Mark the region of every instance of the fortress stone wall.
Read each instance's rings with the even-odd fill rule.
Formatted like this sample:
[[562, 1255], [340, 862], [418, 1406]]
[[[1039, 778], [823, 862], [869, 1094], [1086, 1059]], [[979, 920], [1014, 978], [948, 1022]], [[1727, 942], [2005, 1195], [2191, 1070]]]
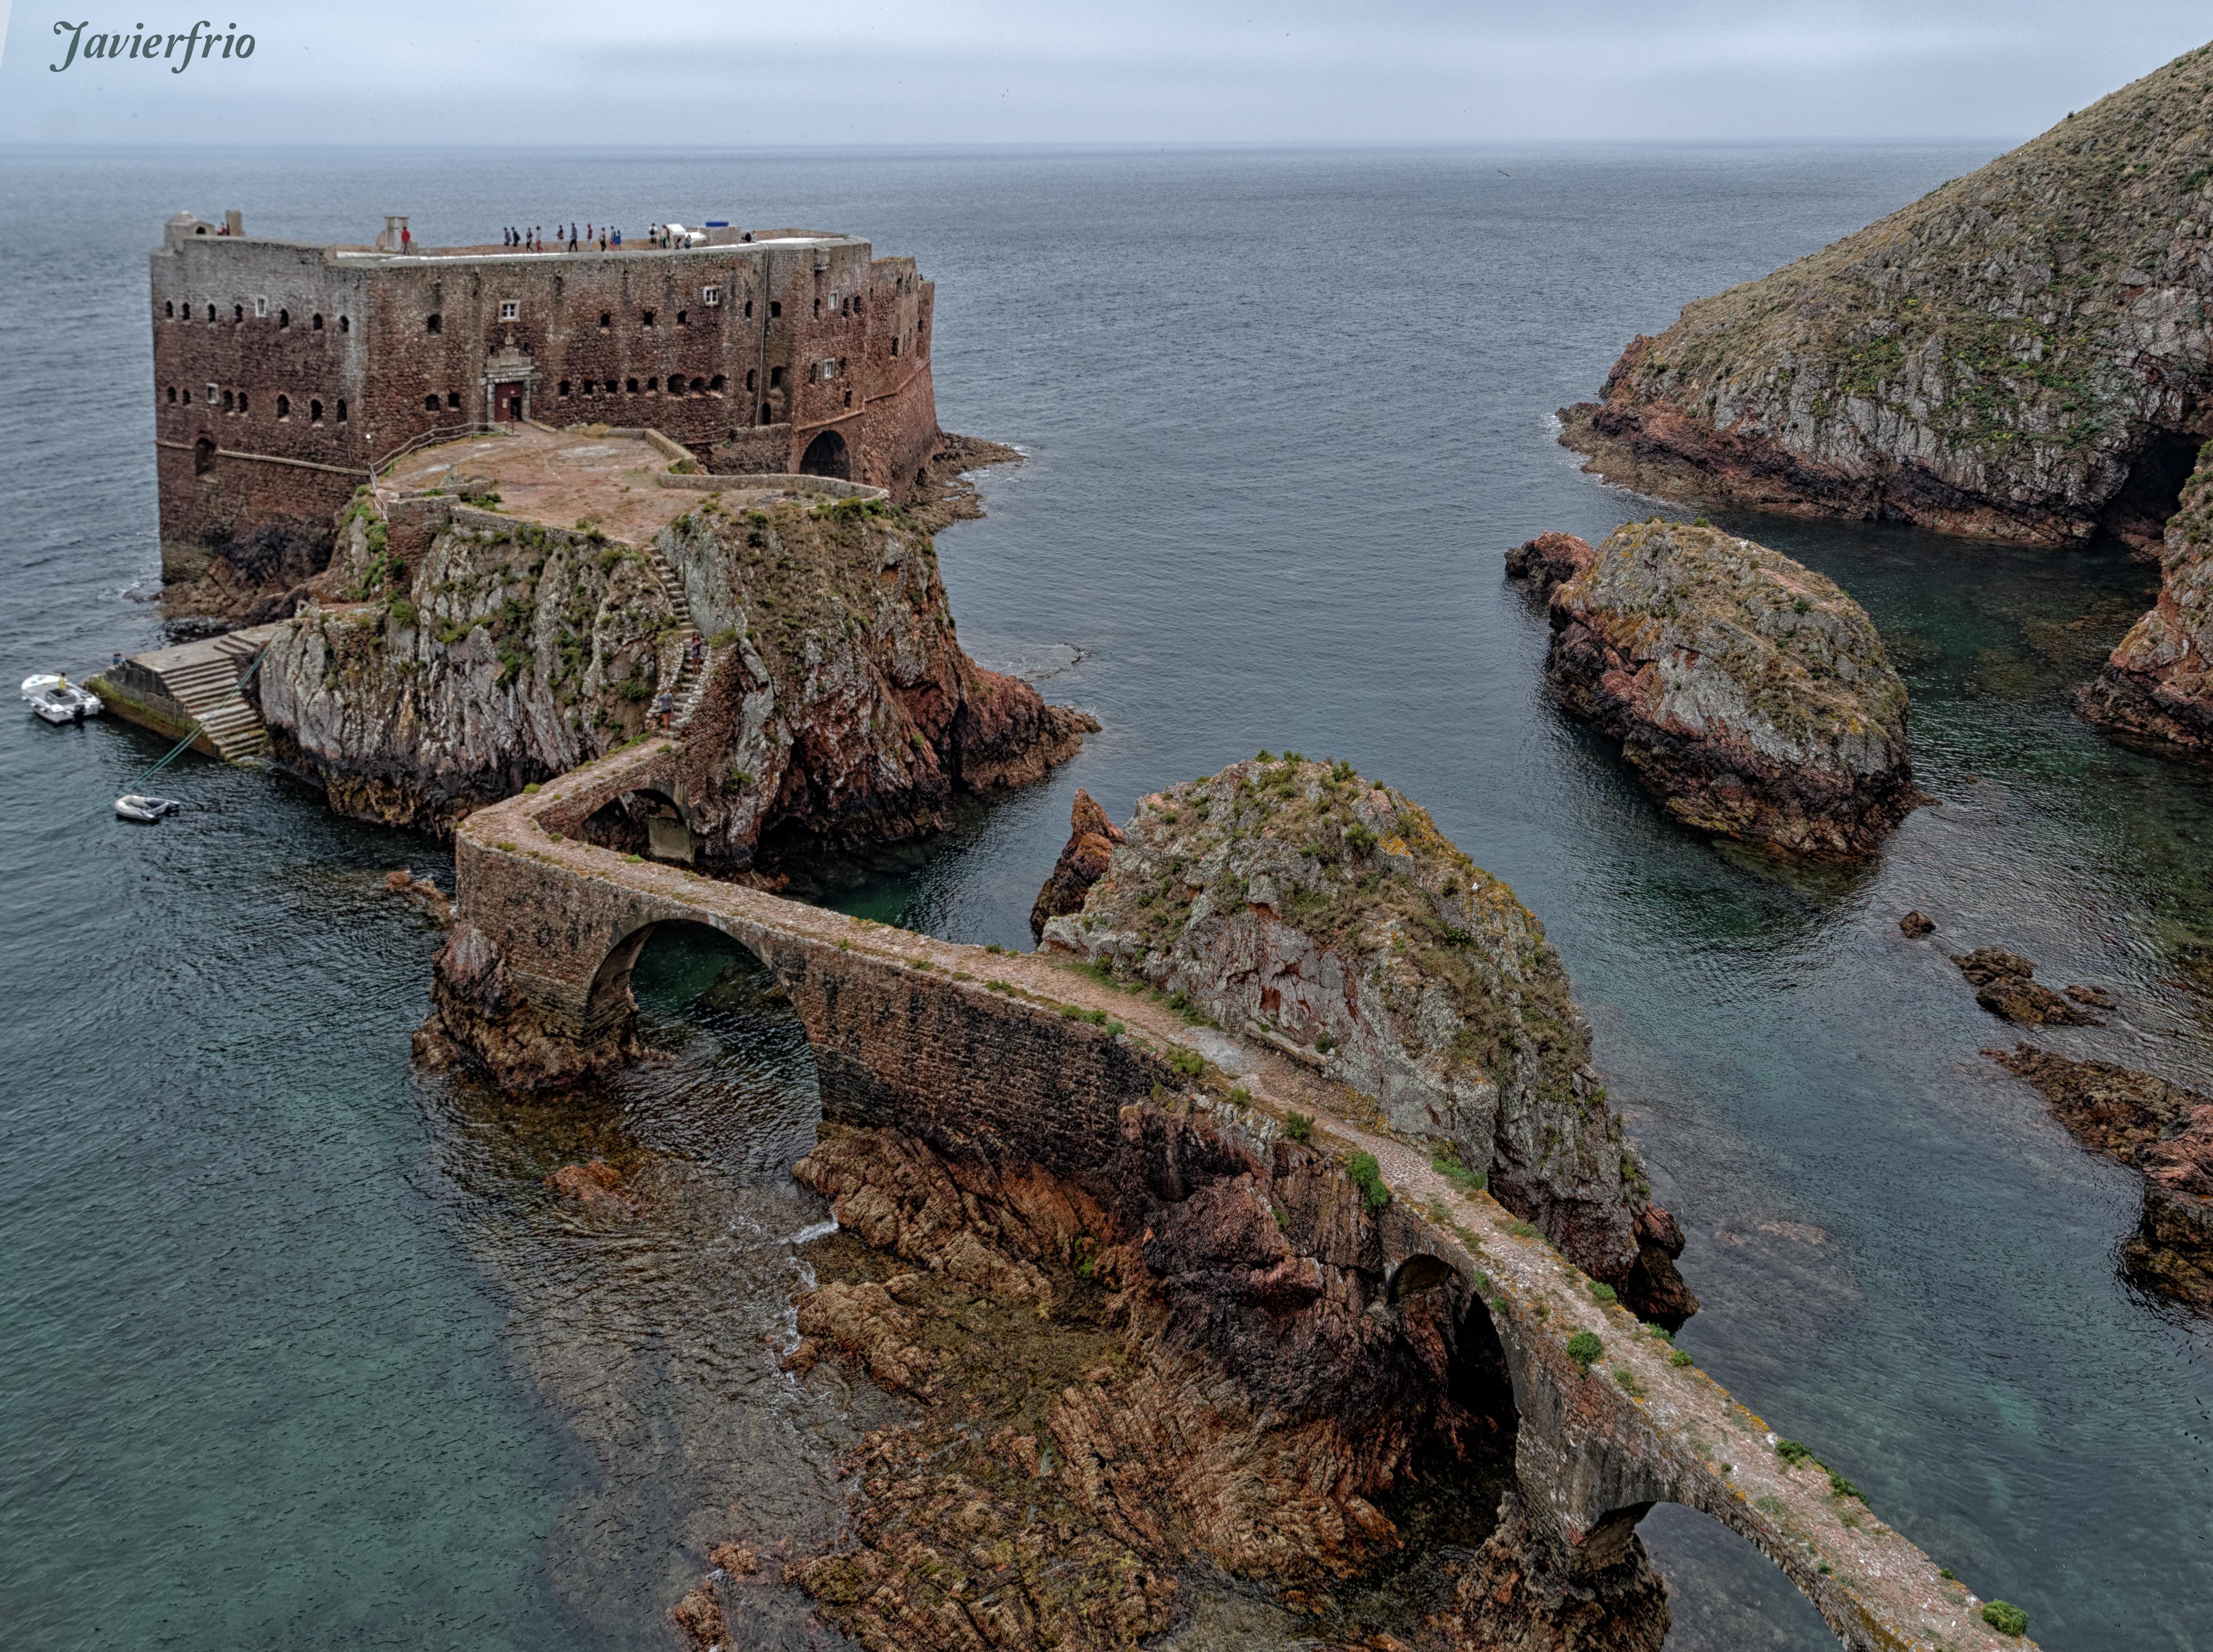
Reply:
[[334, 514], [375, 464], [426, 432], [509, 419], [657, 428], [692, 450], [709, 468], [732, 472], [810, 471], [882, 486], [904, 499], [938, 434], [930, 360], [934, 289], [908, 257], [876, 258], [865, 240], [800, 230], [716, 231], [716, 245], [538, 254], [496, 247], [385, 251], [216, 234], [216, 227], [180, 213], [150, 259], [158, 469], [165, 578], [194, 578], [214, 555], [244, 546], [254, 560], [312, 570], [327, 555]]

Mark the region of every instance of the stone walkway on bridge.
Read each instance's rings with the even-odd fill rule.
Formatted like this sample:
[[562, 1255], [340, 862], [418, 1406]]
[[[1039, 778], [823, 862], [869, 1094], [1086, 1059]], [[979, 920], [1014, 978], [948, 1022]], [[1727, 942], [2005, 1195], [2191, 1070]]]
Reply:
[[[1575, 1544], [1595, 1551], [1625, 1536], [1654, 1503], [1672, 1500], [1699, 1509], [1758, 1545], [1791, 1580], [1847, 1646], [1873, 1649], [2024, 1648], [2034, 1643], [2000, 1635], [1979, 1616], [1980, 1601], [1816, 1462], [1785, 1460], [1768, 1425], [1626, 1311], [1594, 1295], [1590, 1279], [1486, 1192], [1454, 1183], [1421, 1149], [1381, 1131], [1375, 1103], [1271, 1048], [1188, 1021], [1155, 993], [1104, 982], [1070, 959], [951, 943], [594, 846], [567, 835], [602, 803], [628, 793], [665, 789], [681, 750], [664, 741], [631, 748], [467, 818], [457, 837], [460, 917], [510, 949], [518, 984], [581, 1017], [607, 958], [628, 945], [623, 972], [652, 926], [672, 920], [703, 923], [733, 936], [786, 978], [835, 970], [852, 997], [861, 972], [973, 1014], [1026, 1021], [1027, 1036], [1058, 1039], [1071, 1066], [1095, 1059], [1105, 1044], [1144, 1059], [1228, 1129], [1262, 1141], [1281, 1132], [1293, 1110], [1313, 1116], [1313, 1143], [1336, 1155], [1373, 1154], [1399, 1210], [1417, 1220], [1421, 1247], [1460, 1271], [1487, 1304], [1509, 1359], [1520, 1419], [1515, 1466], [1525, 1500], [1540, 1506]], [[600, 924], [564, 985], [546, 942], [548, 913], [581, 910], [626, 914]], [[977, 1069], [967, 1081], [978, 1092], [1024, 1082], [1015, 1073]], [[1602, 1350], [1581, 1362], [1568, 1350], [1580, 1331], [1598, 1338]]]

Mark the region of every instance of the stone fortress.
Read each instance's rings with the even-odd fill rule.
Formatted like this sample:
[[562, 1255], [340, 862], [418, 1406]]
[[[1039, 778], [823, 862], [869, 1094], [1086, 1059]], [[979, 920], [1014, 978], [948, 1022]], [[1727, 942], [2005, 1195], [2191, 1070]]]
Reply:
[[607, 252], [418, 245], [394, 218], [373, 245], [327, 245], [247, 235], [236, 210], [221, 226], [179, 212], [150, 258], [161, 536], [165, 582], [196, 579], [225, 552], [303, 576], [327, 562], [336, 514], [381, 464], [424, 437], [521, 421], [655, 428], [690, 449], [703, 469], [734, 472], [804, 472], [873, 484], [904, 501], [938, 435], [930, 357], [934, 289], [908, 257], [875, 257], [869, 241], [843, 234], [712, 225], [677, 247], [634, 243]]

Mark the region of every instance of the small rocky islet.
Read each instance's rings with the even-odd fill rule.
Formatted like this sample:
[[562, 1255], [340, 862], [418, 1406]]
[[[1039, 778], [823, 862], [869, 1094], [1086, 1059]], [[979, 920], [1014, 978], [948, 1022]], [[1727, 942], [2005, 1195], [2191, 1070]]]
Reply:
[[1870, 853], [1924, 797], [1913, 784], [1906, 739], [1908, 694], [1864, 611], [1830, 579], [1768, 547], [1710, 526], [1655, 518], [1623, 525], [1594, 549], [1576, 536], [1549, 533], [1509, 552], [1508, 572], [1545, 594], [1552, 631], [1545, 672], [1561, 704], [1620, 741], [1624, 756], [1672, 818], [1692, 828], [1801, 854], [1850, 856]]

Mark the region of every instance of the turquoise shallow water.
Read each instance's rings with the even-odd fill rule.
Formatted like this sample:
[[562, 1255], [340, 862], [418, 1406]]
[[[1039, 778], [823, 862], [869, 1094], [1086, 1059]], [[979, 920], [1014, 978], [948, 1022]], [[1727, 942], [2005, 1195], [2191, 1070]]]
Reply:
[[[23, 672], [157, 639], [143, 252], [180, 203], [308, 235], [359, 235], [394, 209], [439, 239], [521, 218], [734, 216], [852, 226], [940, 280], [939, 398], [947, 426], [1024, 443], [1030, 461], [985, 480], [991, 515], [942, 536], [942, 564], [967, 645], [1106, 722], [1070, 769], [833, 897], [956, 938], [1018, 944], [1079, 783], [1121, 815], [1142, 791], [1266, 747], [1342, 755], [1409, 792], [1547, 921], [1597, 1031], [1599, 1056], [1692, 1240], [1683, 1265], [1707, 1305], [1681, 1340], [1784, 1433], [1812, 1442], [1893, 1521], [1982, 1591], [2022, 1602], [2050, 1646], [2204, 1648], [2213, 1576], [2212, 1334], [2116, 1276], [2136, 1194], [1976, 1052], [2008, 1031], [1976, 1009], [1938, 945], [2005, 944], [2120, 997], [2125, 1019], [2049, 1042], [2213, 1082], [2213, 786], [2204, 773], [2112, 746], [2073, 717], [2064, 698], [2146, 597], [2149, 570], [2114, 555], [2011, 552], [1888, 529], [1766, 521], [1737, 524], [1834, 576], [1871, 611], [1909, 674], [1920, 778], [1939, 798], [1859, 874], [1793, 873], [1668, 828], [1609, 752], [1543, 701], [1543, 616], [1501, 579], [1500, 550], [1548, 526], [1594, 536], [1651, 506], [1594, 485], [1550, 438], [1549, 409], [1593, 391], [1621, 344], [1695, 297], [1814, 247], [1983, 158], [1962, 150], [1296, 152], [707, 156], [11, 155], [0, 189], [15, 240], [0, 273], [0, 339], [21, 389], [0, 405], [0, 527], [15, 565], [0, 602]], [[828, 1375], [796, 1384], [774, 1368], [815, 1205], [783, 1173], [812, 1129], [804, 1051], [702, 951], [649, 954], [644, 990], [657, 1037], [677, 1054], [571, 1107], [529, 1110], [408, 1068], [435, 932], [381, 891], [385, 869], [443, 865], [423, 842], [332, 820], [296, 788], [192, 760], [174, 783], [190, 814], [151, 832], [108, 820], [103, 807], [160, 746], [123, 724], [60, 731], [0, 722], [0, 937], [37, 984], [0, 1033], [5, 1143], [0, 1287], [0, 1618], [13, 1644], [648, 1646], [704, 1543], [731, 1529], [820, 1534], [836, 1515], [832, 1460], [876, 1403]], [[1676, 1585], [1677, 1647], [1816, 1646], [1820, 1630], [1760, 1561], [1692, 1515], [1661, 1510], [1645, 1533]], [[618, 1232], [564, 1214], [540, 1179], [585, 1150], [616, 1154], [655, 1195], [651, 1216]], [[1220, 1606], [1191, 1644], [1295, 1645], [1283, 1625]], [[764, 1645], [808, 1644], [796, 1603], [770, 1596], [746, 1632]], [[1943, 927], [1916, 946], [1893, 927], [1915, 905]]]

